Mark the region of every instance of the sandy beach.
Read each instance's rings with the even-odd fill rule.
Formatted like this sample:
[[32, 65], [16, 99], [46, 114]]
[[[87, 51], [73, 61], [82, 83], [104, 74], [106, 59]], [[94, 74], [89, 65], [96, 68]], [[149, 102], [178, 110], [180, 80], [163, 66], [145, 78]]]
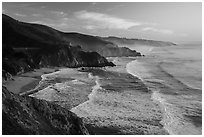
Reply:
[[[21, 95], [28, 95], [40, 99], [56, 103], [70, 110], [83, 119], [88, 129], [91, 134], [157, 134], [168, 134], [163, 128], [162, 124], [160, 122], [162, 119], [162, 113], [158, 104], [152, 101], [150, 92], [140, 79], [131, 75], [127, 71], [128, 63], [135, 60], [137, 58], [119, 58], [108, 58], [109, 61], [113, 61], [117, 66], [116, 67], [94, 68], [75, 69], [69, 68], [45, 68], [37, 69], [34, 71], [25, 73], [19, 76], [13, 77], [14, 80], [6, 82], [5, 85], [9, 90]], [[149, 47], [145, 49], [149, 51]]]
[[7, 81], [3, 83], [8, 90], [16, 94], [19, 94], [30, 90], [35, 88], [39, 83], [41, 80], [41, 75], [48, 73], [54, 72], [57, 69], [53, 68], [42, 68], [40, 69], [36, 69], [33, 71], [27, 72], [17, 76], [13, 76], [12, 80]]
[[59, 69], [61, 70], [55, 72], [43, 75], [42, 74], [42, 79], [36, 90], [38, 90], [39, 91], [29, 95], [30, 96], [35, 97], [39, 99], [43, 99], [49, 101], [54, 102], [68, 109], [70, 109], [88, 100], [88, 95], [92, 92], [91, 88], [95, 85], [95, 81], [93, 78], [89, 78], [88, 73], [82, 72], [80, 72], [76, 69], [69, 68], [65, 68], [63, 69]]
[[[201, 118], [201, 104], [197, 94], [194, 93], [201, 91], [195, 89], [191, 89], [186, 85], [179, 81], [159, 67], [161, 59], [155, 56], [148, 56], [144, 57], [133, 57], [135, 58], [123, 57], [109, 58], [107, 59], [117, 65], [116, 67], [94, 68], [60, 68], [56, 69], [43, 68], [14, 77], [13, 80], [6, 82], [5, 84], [7, 88], [17, 94], [26, 95], [55, 103], [71, 111], [83, 119], [86, 126], [90, 133], [98, 135], [105, 134], [109, 135], [114, 134], [126, 135], [139, 134], [151, 135], [164, 134], [200, 134], [202, 125]], [[152, 47], [142, 48], [147, 55], [152, 51]]]

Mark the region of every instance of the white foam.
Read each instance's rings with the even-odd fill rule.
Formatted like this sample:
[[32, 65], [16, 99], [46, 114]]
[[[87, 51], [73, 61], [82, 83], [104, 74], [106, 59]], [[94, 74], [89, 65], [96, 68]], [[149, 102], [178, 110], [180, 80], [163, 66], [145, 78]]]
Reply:
[[174, 135], [182, 135], [187, 134], [185, 135], [197, 134], [201, 134], [201, 130], [200, 132], [199, 129], [195, 128], [195, 126], [190, 122], [186, 121], [182, 114], [183, 114], [179, 107], [176, 106], [167, 102], [166, 97], [157, 90], [151, 90], [153, 91], [152, 96], [152, 100], [159, 102], [160, 105], [163, 111], [164, 116], [161, 122], [161, 124], [163, 124], [165, 129], [167, 130], [169, 134]]
[[139, 78], [144, 81], [145, 77], [146, 78], [152, 77], [151, 76], [147, 68], [144, 67], [142, 63], [136, 60], [132, 61], [126, 65], [126, 71], [130, 74], [134, 76]]
[[[192, 123], [188, 122], [186, 122], [179, 107], [177, 107], [174, 105], [169, 103], [166, 99], [168, 98], [167, 95], [163, 95], [163, 94], [159, 92], [159, 89], [154, 89], [150, 88], [150, 89], [152, 92], [152, 100], [159, 104], [163, 112], [163, 118], [161, 122], [161, 124], [163, 124], [168, 133], [172, 135], [187, 134], [200, 134], [200, 132], [196, 129]], [[156, 82], [161, 83], [167, 85], [164, 80], [160, 79], [155, 79], [149, 72], [147, 68], [146, 69], [144, 64], [143, 66], [143, 63], [136, 60], [133, 61], [127, 64], [126, 69], [128, 73], [134, 76], [139, 77], [148, 87], [148, 82]]]
[[80, 81], [77, 79], [73, 80], [72, 81], [73, 84], [77, 84], [82, 85], [86, 83]]
[[96, 85], [92, 87], [92, 91], [88, 96], [89, 100], [92, 100], [96, 93], [99, 89], [103, 89], [99, 86], [101, 86], [99, 82], [99, 77], [97, 76], [95, 76], [96, 80], [96, 82], [95, 80]]
[[88, 73], [88, 77], [89, 79], [93, 79], [95, 77], [91, 74], [93, 73]]
[[49, 78], [47, 77], [52, 76], [53, 76], [61, 72], [59, 71], [55, 71], [57, 72], [54, 72], [46, 74], [41, 75], [42, 80], [48, 80]]
[[99, 81], [99, 77], [97, 76], [93, 76], [91, 72], [90, 74], [89, 72], [88, 77], [92, 79], [95, 78], [95, 82], [96, 84], [92, 87], [92, 91], [88, 96], [89, 100], [87, 100], [87, 101], [83, 103], [78, 105], [78, 106], [75, 107], [70, 110], [71, 111], [74, 113], [76, 110], [77, 112], [77, 109], [86, 104], [91, 102], [94, 98], [96, 95], [98, 90], [101, 89], [102, 89], [100, 84]]

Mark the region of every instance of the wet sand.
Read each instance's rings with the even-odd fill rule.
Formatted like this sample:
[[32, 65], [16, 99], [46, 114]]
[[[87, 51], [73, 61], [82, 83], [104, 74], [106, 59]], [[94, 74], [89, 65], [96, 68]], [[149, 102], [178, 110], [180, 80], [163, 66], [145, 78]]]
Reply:
[[[91, 134], [102, 135], [133, 134], [168, 134], [163, 128], [163, 126], [160, 122], [162, 118], [162, 114], [158, 105], [154, 103], [151, 99], [151, 94], [142, 82], [142, 81], [135, 77], [127, 73], [126, 68], [126, 64], [131, 61], [136, 59], [134, 58], [113, 58], [114, 63], [118, 63], [116, 67], [97, 68], [86, 68], [81, 71], [76, 70], [78, 69], [65, 68], [67, 69], [60, 69], [60, 71], [54, 72], [40, 76], [41, 80], [37, 86], [32, 90], [28, 92], [24, 92], [24, 95], [28, 95], [39, 99], [43, 99], [49, 101], [54, 102], [70, 110], [82, 118], [86, 126]], [[33, 81], [23, 87], [25, 90], [30, 88], [28, 87], [33, 84], [37, 84], [37, 81]], [[36, 77], [40, 75], [28, 74], [25, 76]]]
[[62, 69], [59, 71], [52, 73], [43, 75], [42, 78], [43, 78], [37, 88], [38, 91], [28, 95], [36, 98], [41, 99], [42, 99], [53, 102], [62, 106], [68, 109], [70, 109], [88, 100], [88, 96], [91, 92], [92, 85], [93, 87], [95, 83], [94, 79], [89, 79], [88, 77], [88, 73], [82, 72], [77, 71], [77, 69], [65, 68], [67, 69]]
[[15, 76], [14, 75], [13, 80], [10, 80], [3, 83], [4, 86], [7, 87], [8, 90], [16, 94], [19, 94], [35, 88], [39, 83], [41, 80], [41, 75], [48, 73], [54, 72], [57, 69], [53, 68], [42, 68], [40, 69], [36, 69], [33, 71], [21, 74], [22, 75]]

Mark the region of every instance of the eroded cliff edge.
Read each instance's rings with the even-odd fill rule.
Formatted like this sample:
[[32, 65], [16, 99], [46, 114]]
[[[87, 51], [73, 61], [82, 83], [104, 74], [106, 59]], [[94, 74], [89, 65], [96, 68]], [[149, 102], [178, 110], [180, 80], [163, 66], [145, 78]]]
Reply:
[[35, 134], [39, 134], [43, 135], [44, 134], [48, 135], [57, 134], [64, 135], [62, 134], [83, 135], [89, 134], [82, 121], [82, 120], [73, 113], [68, 110], [57, 105], [56, 104], [30, 97], [26, 96], [23, 97], [12, 93], [8, 91], [4, 86], [2, 89], [2, 129], [3, 135], [9, 134], [10, 135], [14, 134], [17, 135], [30, 134], [34, 135]]

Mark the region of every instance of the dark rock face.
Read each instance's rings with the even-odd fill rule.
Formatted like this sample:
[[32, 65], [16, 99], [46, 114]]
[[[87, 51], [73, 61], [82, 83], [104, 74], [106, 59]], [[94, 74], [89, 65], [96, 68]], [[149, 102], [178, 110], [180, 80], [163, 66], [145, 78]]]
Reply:
[[75, 67], [100, 67], [111, 66], [115, 66], [112, 62], [108, 62], [105, 57], [102, 56], [96, 52], [86, 52], [82, 51], [80, 47], [76, 47], [62, 46], [58, 51], [51, 54], [43, 55], [41, 58], [40, 63], [39, 61], [40, 66], [58, 66]]
[[58, 45], [60, 46], [53, 51], [53, 50], [47, 51], [50, 49], [39, 49], [38, 52], [34, 51], [35, 52], [31, 51], [23, 50], [19, 52], [20, 51], [15, 51], [11, 48], [10, 52], [5, 51], [7, 50], [6, 46], [3, 46], [3, 55], [4, 53], [2, 60], [2, 67], [4, 71], [3, 80], [9, 79], [9, 75], [7, 74], [15, 75], [29, 71], [31, 71], [35, 68], [44, 67], [61, 66], [66, 67], [98, 67], [111, 66], [115, 66], [112, 62], [108, 62], [104, 57], [95, 52], [85, 52], [78, 48], [80, 47], [72, 47], [64, 45]]
[[55, 104], [46, 101], [40, 100], [30, 97], [24, 97], [14, 94], [10, 92], [4, 87], [2, 89], [2, 129], [3, 135], [24, 135], [33, 134], [31, 135], [39, 134], [43, 135], [44, 134], [48, 135], [59, 134], [64, 135], [62, 134], [82, 135], [89, 134], [83, 123], [81, 119], [79, 118], [73, 113]]
[[4, 80], [8, 79], [9, 74], [14, 75], [25, 72], [33, 70], [34, 68], [54, 66], [75, 67], [91, 67], [89, 66], [95, 67], [114, 66], [114, 64], [108, 61], [102, 56], [95, 52], [85, 52], [79, 45], [72, 47], [69, 42], [65, 39], [61, 32], [58, 31], [43, 25], [32, 24], [20, 22], [9, 17], [10, 16], [3, 15], [2, 20], [2, 35], [3, 39], [2, 50], [3, 54], [2, 59], [2, 64], [4, 72], [3, 78]]

